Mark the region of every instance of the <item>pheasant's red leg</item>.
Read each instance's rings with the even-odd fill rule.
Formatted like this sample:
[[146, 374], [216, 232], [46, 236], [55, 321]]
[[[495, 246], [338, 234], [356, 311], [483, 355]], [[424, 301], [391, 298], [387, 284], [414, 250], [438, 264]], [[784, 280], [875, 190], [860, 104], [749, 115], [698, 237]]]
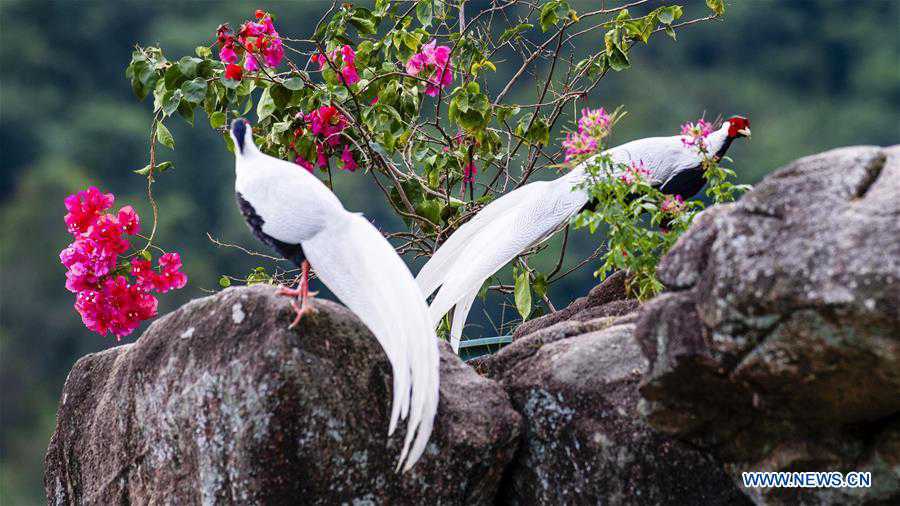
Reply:
[[[305, 314], [310, 313], [315, 313], [316, 311], [309, 302], [310, 297], [309, 286], [309, 270], [310, 266], [308, 261], [304, 260], [301, 267], [301, 277], [300, 284], [297, 290], [290, 290], [297, 295], [297, 300], [290, 302], [295, 311], [296, 317], [288, 328], [293, 328], [297, 326]], [[298, 307], [297, 301], [301, 302]]]

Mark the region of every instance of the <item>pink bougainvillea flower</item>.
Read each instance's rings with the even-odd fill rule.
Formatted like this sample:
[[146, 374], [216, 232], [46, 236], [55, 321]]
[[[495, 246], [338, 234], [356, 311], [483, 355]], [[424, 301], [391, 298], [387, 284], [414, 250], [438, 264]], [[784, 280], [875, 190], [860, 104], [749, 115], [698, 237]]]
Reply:
[[221, 48], [219, 53], [219, 57], [221, 61], [227, 64], [235, 64], [238, 60], [238, 56], [234, 48], [233, 44], [230, 44]]
[[70, 233], [74, 234], [86, 232], [89, 227], [100, 216], [102, 212], [112, 207], [115, 197], [112, 193], [103, 194], [95, 186], [88, 189], [69, 196], [65, 199], [64, 203], [68, 212], [65, 216], [64, 220]]
[[187, 275], [180, 271], [182, 264], [178, 253], [171, 252], [162, 255], [158, 261], [159, 272], [155, 271], [148, 260], [139, 259], [131, 261], [131, 273], [135, 280], [135, 285], [147, 291], [153, 291], [163, 293], [184, 287], [187, 282]]
[[226, 67], [225, 74], [225, 78], [238, 81], [242, 79], [243, 72], [244, 68], [239, 65], [230, 63]]
[[611, 116], [601, 107], [597, 109], [584, 108], [578, 121], [576, 133], [567, 133], [566, 137], [562, 144], [565, 151], [565, 161], [568, 162], [594, 153], [599, 150], [603, 143], [603, 139], [609, 135], [612, 122]]
[[341, 75], [344, 76], [344, 80], [347, 84], [347, 86], [351, 86], [359, 82], [359, 74], [356, 70], [356, 53], [353, 48], [345, 44], [343, 48], [341, 48], [341, 58], [344, 62], [344, 68], [341, 69]]
[[79, 292], [76, 298], [75, 308], [79, 313], [85, 326], [90, 330], [103, 335], [110, 331], [119, 339], [131, 333], [145, 320], [156, 316], [158, 304], [157, 299], [138, 286], [129, 284], [124, 276], [108, 277], [102, 282], [102, 286], [95, 290], [86, 290]]
[[[245, 54], [243, 65], [243, 69], [250, 72], [258, 71], [261, 63], [269, 67], [275, 68], [280, 65], [284, 57], [283, 40], [275, 29], [271, 16], [263, 12], [262, 17], [258, 16], [261, 11], [257, 10], [256, 15], [258, 22], [248, 21], [242, 24], [236, 36], [227, 25], [221, 25], [217, 30], [217, 42], [220, 46], [219, 59], [227, 64], [238, 64], [242, 54]], [[226, 78], [233, 79], [239, 79], [237, 70], [232, 68], [226, 68]]]
[[317, 143], [316, 144], [317, 164], [320, 168], [324, 168], [328, 166], [328, 159], [325, 154], [325, 148], [321, 142]]
[[150, 291], [163, 292], [185, 286], [188, 277], [180, 270], [181, 260], [177, 253], [164, 254], [159, 260], [159, 274], [152, 269], [149, 261], [137, 258], [132, 259], [130, 272], [136, 281], [132, 284], [116, 270], [119, 256], [129, 249], [130, 244], [126, 236], [140, 233], [140, 217], [131, 206], [123, 206], [116, 215], [102, 213], [114, 204], [113, 194], [103, 194], [94, 187], [65, 198], [65, 204], [69, 212], [65, 220], [69, 231], [74, 237], [74, 241], [60, 253], [60, 261], [66, 268], [66, 288], [76, 294], [75, 307], [87, 329], [104, 335], [111, 331], [118, 339], [133, 332], [141, 322], [156, 315], [157, 301]]
[[124, 231], [122, 226], [114, 216], [109, 214], [105, 214], [100, 216], [89, 228], [86, 234], [87, 238], [93, 240], [101, 251], [107, 254], [116, 255], [123, 253], [130, 247], [130, 243], [127, 239], [123, 237]]
[[343, 162], [343, 170], [354, 172], [358, 167], [355, 159], [350, 149], [348, 144], [345, 144], [343, 150], [341, 157], [341, 161]]
[[125, 234], [134, 235], [140, 233], [140, 218], [132, 206], [124, 206], [119, 210], [117, 219]]
[[295, 158], [295, 163], [300, 166], [304, 168], [311, 173], [313, 173], [315, 168], [313, 164], [300, 155]]
[[254, 72], [259, 70], [259, 65], [257, 61], [257, 57], [252, 54], [248, 54], [245, 60], [244, 65], [244, 69], [249, 72]]
[[[453, 78], [452, 70], [449, 66], [441, 67], [443, 70], [440, 78], [432, 77], [426, 85], [425, 94], [433, 97], [438, 95], [441, 89], [445, 88], [451, 84], [452, 84]], [[436, 70], [435, 76], [437, 76], [437, 72]]]
[[596, 109], [583, 108], [582, 115], [578, 122], [578, 132], [582, 134], [590, 136], [599, 141], [607, 136], [610, 132], [611, 118], [607, 112], [602, 108]]
[[322, 106], [306, 115], [304, 119], [310, 126], [310, 130], [312, 134], [323, 138], [330, 146], [334, 147], [340, 144], [340, 139], [339, 134], [347, 127], [347, 121], [335, 106]]
[[705, 150], [705, 139], [712, 133], [713, 129], [712, 125], [701, 118], [695, 123], [688, 122], [681, 126], [681, 140], [684, 145], [688, 147], [696, 147], [701, 150]]
[[182, 264], [180, 256], [177, 252], [170, 252], [162, 255], [158, 261], [160, 272], [157, 276], [154, 287], [157, 292], [161, 293], [165, 293], [171, 290], [183, 288], [186, 284], [188, 279], [186, 274], [181, 272]]
[[[355, 63], [356, 61], [356, 54], [353, 48], [348, 45], [343, 45], [340, 49], [336, 49], [330, 52], [326, 55], [321, 53], [315, 53], [310, 57], [310, 61], [319, 65], [319, 71], [324, 70], [330, 63], [339, 71], [345, 82], [348, 86], [358, 83], [360, 79]], [[340, 54], [340, 63], [336, 60]]]
[[344, 45], [341, 49], [342, 60], [345, 65], [355, 65], [355, 58], [356, 54], [353, 48], [348, 45]]
[[129, 283], [124, 276], [115, 276], [105, 280], [94, 307], [94, 318], [100, 325], [105, 327], [119, 339], [131, 333], [139, 326], [142, 321], [157, 316], [158, 300], [140, 287]]
[[411, 57], [408, 61], [406, 65], [406, 72], [411, 75], [416, 76], [424, 69], [427, 64], [427, 57], [422, 53], [417, 53]]
[[414, 55], [407, 61], [406, 68], [407, 73], [414, 76], [424, 72], [427, 80], [425, 93], [430, 96], [437, 96], [441, 90], [452, 84], [453, 78], [452, 65], [450, 61], [450, 48], [446, 46], [437, 46], [436, 39], [432, 41], [422, 47], [420, 52]]
[[667, 195], [661, 205], [660, 210], [665, 213], [673, 214], [677, 214], [684, 210], [685, 206], [685, 203], [681, 195]]
[[135, 280], [135, 284], [147, 290], [152, 290], [155, 285], [155, 273], [149, 260], [139, 259], [133, 259], [131, 262], [131, 274]]
[[478, 170], [473, 161], [469, 159], [469, 161], [464, 168], [464, 172], [463, 183], [474, 183]]
[[641, 161], [633, 162], [618, 178], [627, 185], [630, 185], [643, 180], [650, 175], [650, 171], [646, 169], [642, 160]]
[[581, 133], [570, 133], [566, 133], [566, 137], [562, 144], [565, 151], [565, 161], [568, 162], [593, 153], [598, 149], [598, 143], [596, 139], [588, 135]]
[[264, 60], [266, 65], [273, 68], [278, 67], [281, 63], [284, 56], [284, 52], [282, 40], [279, 38], [275, 38], [266, 43], [263, 52]]

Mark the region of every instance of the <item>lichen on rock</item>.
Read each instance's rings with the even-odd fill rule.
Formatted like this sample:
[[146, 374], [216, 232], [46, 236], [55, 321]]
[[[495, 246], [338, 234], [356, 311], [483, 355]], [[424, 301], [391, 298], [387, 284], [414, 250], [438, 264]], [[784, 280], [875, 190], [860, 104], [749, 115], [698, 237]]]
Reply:
[[346, 309], [329, 301], [316, 300], [318, 314], [305, 320], [297, 331], [287, 330], [291, 311], [284, 298], [277, 297], [273, 286], [233, 288], [190, 303], [153, 323], [137, 342], [81, 358], [66, 381], [56, 429], [46, 456], [45, 486], [50, 503], [146, 503], [165, 496], [170, 503], [217, 503], [420, 504], [439, 496], [445, 504], [492, 504], [503, 468], [516, 448], [520, 418], [498, 385], [477, 375], [443, 344], [441, 351], [441, 398], [435, 428], [424, 457], [408, 474], [394, 472], [404, 433], [405, 423], [391, 439], [386, 436], [390, 411], [391, 367], [371, 333]]
[[887, 503], [900, 499], [900, 450], [897, 443], [897, 417], [900, 410], [900, 146], [843, 148], [803, 158], [771, 174], [734, 205], [714, 207], [704, 212], [661, 262], [658, 275], [669, 290], [643, 306], [635, 334], [651, 367], [641, 386], [644, 414], [652, 426], [714, 452], [738, 480], [741, 471], [871, 471], [878, 486], [870, 489], [791, 489], [747, 490], [759, 504]]

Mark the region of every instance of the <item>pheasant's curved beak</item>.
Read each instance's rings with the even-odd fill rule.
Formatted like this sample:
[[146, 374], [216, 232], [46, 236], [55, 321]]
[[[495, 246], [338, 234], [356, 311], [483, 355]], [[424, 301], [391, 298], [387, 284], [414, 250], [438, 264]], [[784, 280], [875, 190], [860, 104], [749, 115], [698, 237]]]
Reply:
[[738, 134], [742, 135], [748, 138], [752, 137], [751, 136], [751, 131], [749, 127], [747, 127], [742, 129], [738, 130]]

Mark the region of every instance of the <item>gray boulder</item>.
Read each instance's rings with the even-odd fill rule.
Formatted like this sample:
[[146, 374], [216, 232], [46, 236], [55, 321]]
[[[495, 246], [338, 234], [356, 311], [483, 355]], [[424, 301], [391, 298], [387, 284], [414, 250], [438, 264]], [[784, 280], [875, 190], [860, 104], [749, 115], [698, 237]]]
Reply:
[[496, 354], [479, 361], [480, 371], [500, 382], [525, 420], [520, 447], [508, 471], [498, 499], [505, 504], [694, 504], [727, 505], [748, 503], [719, 465], [709, 456], [650, 428], [638, 415], [638, 384], [647, 367], [647, 362], [632, 335], [634, 316], [630, 314], [623, 317], [602, 317], [583, 321], [565, 320], [519, 338]]
[[738, 480], [742, 471], [870, 471], [873, 488], [817, 489], [744, 489], [759, 504], [884, 504], [900, 502], [900, 200], [900, 147], [889, 148], [859, 147], [839, 149], [801, 159], [773, 173], [737, 203], [706, 210], [659, 265], [659, 276], [669, 291], [642, 306], [635, 334], [651, 367], [642, 384], [643, 412], [651, 426], [714, 452]]
[[625, 271], [616, 271], [601, 283], [593, 288], [586, 296], [578, 298], [565, 308], [521, 324], [512, 335], [514, 340], [561, 322], [582, 322], [605, 317], [620, 316], [633, 312], [638, 306], [637, 300], [628, 297], [625, 284], [626, 276]]
[[376, 341], [352, 313], [337, 304], [316, 300], [317, 314], [304, 320], [297, 332], [286, 329], [291, 317], [289, 306], [269, 285], [230, 289], [192, 302], [153, 323], [137, 342], [87, 356], [77, 362], [65, 383], [55, 430], [46, 456], [44, 481], [49, 502], [57, 504], [106, 504], [166, 502], [176, 504], [218, 503], [293, 504], [492, 504], [504, 469], [517, 447], [520, 417], [511, 407], [505, 392], [495, 383], [477, 375], [442, 344], [440, 402], [435, 428], [424, 456], [408, 474], [393, 472], [403, 439], [405, 424], [389, 440], [386, 435], [390, 410], [391, 367]]

